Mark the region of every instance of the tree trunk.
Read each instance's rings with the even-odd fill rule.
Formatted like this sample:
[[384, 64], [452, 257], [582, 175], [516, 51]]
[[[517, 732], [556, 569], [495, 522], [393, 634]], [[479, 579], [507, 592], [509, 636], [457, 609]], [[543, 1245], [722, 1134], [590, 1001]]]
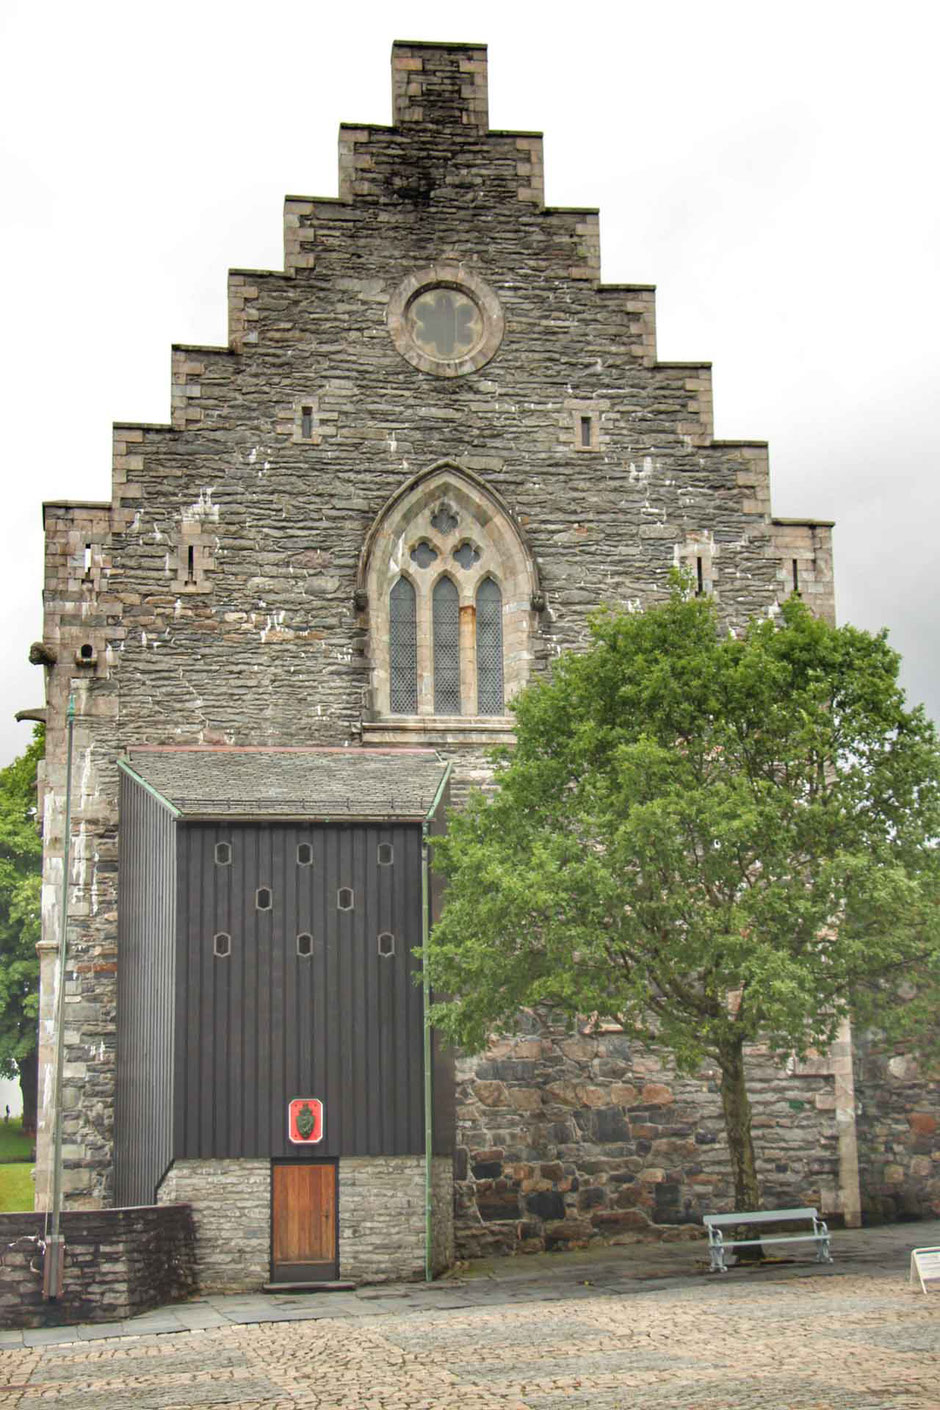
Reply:
[[32, 1052], [23, 1058], [17, 1060], [19, 1079], [23, 1102], [23, 1134], [35, 1135], [37, 1120], [38, 1054], [35, 1047]]
[[735, 1206], [737, 1210], [759, 1210], [761, 1202], [751, 1131], [751, 1108], [745, 1082], [745, 1070], [742, 1039], [733, 1038], [719, 1047], [718, 1059], [722, 1074], [721, 1093], [725, 1126], [734, 1180]]

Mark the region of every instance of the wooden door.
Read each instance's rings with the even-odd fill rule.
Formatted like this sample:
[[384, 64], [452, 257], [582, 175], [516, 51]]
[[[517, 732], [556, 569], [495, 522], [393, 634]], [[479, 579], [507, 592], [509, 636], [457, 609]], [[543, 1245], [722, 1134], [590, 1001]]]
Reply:
[[336, 1165], [328, 1163], [275, 1162], [272, 1167], [272, 1282], [330, 1281], [337, 1278], [336, 1196]]

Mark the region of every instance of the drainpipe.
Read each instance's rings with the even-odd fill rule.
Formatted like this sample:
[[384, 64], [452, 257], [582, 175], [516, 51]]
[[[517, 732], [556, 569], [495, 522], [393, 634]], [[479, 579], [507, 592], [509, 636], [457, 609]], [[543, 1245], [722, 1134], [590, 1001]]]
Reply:
[[432, 1239], [433, 1235], [433, 1201], [432, 1178], [433, 1144], [433, 1088], [431, 1027], [429, 1019], [431, 996], [428, 951], [430, 916], [429, 840], [431, 823], [435, 816], [450, 777], [451, 766], [448, 762], [433, 801], [422, 824], [421, 861], [422, 893], [422, 980], [425, 1154], [425, 1280], [429, 1283], [433, 1281]]
[[427, 817], [422, 824], [421, 862], [422, 868], [422, 974], [425, 1156], [425, 1282], [430, 1283], [433, 1279], [432, 1241], [433, 1231], [432, 1169], [433, 1135], [433, 1096], [431, 1031], [429, 1019], [430, 989], [427, 949], [429, 938], [429, 904], [430, 900], [428, 835], [430, 823]]
[[71, 789], [75, 708], [74, 695], [70, 694], [67, 709], [67, 761], [61, 909], [55, 1016], [56, 1038], [53, 1095], [52, 1217], [51, 1231], [46, 1233], [43, 1272], [43, 1299], [55, 1301], [62, 1293], [64, 1247], [60, 1227], [62, 1195], [62, 1086], [64, 1062], [64, 1007], [67, 951], [71, 826]]

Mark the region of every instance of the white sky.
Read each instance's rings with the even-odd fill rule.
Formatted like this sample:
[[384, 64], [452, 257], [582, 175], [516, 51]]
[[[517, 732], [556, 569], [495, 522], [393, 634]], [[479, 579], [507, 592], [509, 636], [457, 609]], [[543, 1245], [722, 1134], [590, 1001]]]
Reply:
[[0, 13], [0, 232], [6, 318], [2, 358], [4, 460], [0, 765], [27, 745], [31, 726], [13, 723], [14, 710], [42, 704], [42, 672], [25, 661], [29, 643], [41, 635], [41, 500], [109, 498], [112, 420], [168, 421], [171, 342], [225, 344], [227, 267], [282, 267], [281, 210], [284, 193], [335, 195], [337, 124], [390, 121], [389, 51], [393, 38], [488, 42], [491, 126], [545, 130], [547, 201], [600, 206], [604, 280], [657, 283], [660, 357], [713, 361], [717, 436], [769, 438], [775, 514], [834, 518], [839, 617], [873, 630], [885, 625], [904, 659], [908, 691], [940, 719], [940, 631], [935, 603], [940, 496], [937, 447], [940, 202], [937, 152], [936, 7], [923, 3], [713, 3], [570, 7], [480, 2], [471, 8], [424, 3], [335, 5], [207, 0], [4, 1]]

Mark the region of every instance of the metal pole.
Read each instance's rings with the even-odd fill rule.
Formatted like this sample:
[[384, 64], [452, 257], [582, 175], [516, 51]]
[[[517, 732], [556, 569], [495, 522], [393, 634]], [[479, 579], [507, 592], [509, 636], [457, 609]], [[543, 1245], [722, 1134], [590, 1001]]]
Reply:
[[430, 996], [430, 981], [427, 952], [429, 939], [429, 872], [428, 837], [429, 825], [426, 819], [422, 825], [422, 972], [425, 1153], [425, 1279], [429, 1284], [433, 1279], [432, 1240], [433, 1229], [432, 1186], [433, 1118], [432, 1055], [431, 1032], [429, 1018]]
[[51, 1231], [47, 1238], [44, 1266], [43, 1297], [53, 1300], [62, 1293], [63, 1250], [60, 1228], [62, 1193], [62, 1085], [64, 1061], [64, 1007], [66, 972], [69, 898], [71, 825], [71, 789], [75, 709], [74, 696], [70, 693], [67, 711], [67, 760], [61, 910], [55, 1015], [56, 1041], [53, 1092], [52, 1220]]

